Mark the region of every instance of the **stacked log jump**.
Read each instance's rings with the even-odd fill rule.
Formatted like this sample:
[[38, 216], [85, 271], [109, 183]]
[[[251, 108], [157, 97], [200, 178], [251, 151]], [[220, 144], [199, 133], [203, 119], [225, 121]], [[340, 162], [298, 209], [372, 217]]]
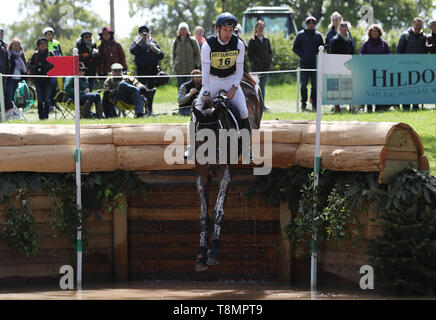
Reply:
[[[255, 178], [247, 166], [236, 171], [229, 191], [223, 227], [223, 263], [203, 273], [193, 272], [193, 262], [198, 251], [200, 205], [195, 186], [195, 174], [193, 164], [167, 164], [164, 159], [165, 150], [173, 141], [164, 139], [169, 130], [182, 131], [184, 139], [175, 143], [184, 144], [188, 142], [187, 124], [130, 124], [126, 125], [87, 125], [81, 127], [82, 172], [96, 172], [122, 170], [138, 172], [140, 177], [151, 185], [148, 200], [133, 194], [127, 200], [128, 207], [127, 214], [117, 212], [107, 213], [102, 221], [90, 220], [91, 233], [89, 246], [84, 252], [84, 280], [96, 277], [137, 280], [152, 278], [175, 278], [195, 280], [209, 279], [289, 279], [291, 249], [282, 231], [290, 216], [286, 202], [279, 207], [268, 207], [260, 199], [246, 200], [242, 195]], [[379, 182], [390, 183], [397, 172], [409, 167], [430, 170], [420, 138], [410, 126], [399, 123], [324, 122], [321, 127], [321, 146], [322, 168], [337, 171], [379, 172]], [[0, 128], [0, 172], [30, 172], [53, 173], [75, 172], [75, 126], [61, 125], [30, 125], [2, 124]], [[42, 233], [40, 244], [40, 255], [30, 259], [20, 255], [14, 259], [10, 258], [10, 249], [4, 244], [0, 244], [0, 278], [21, 276], [26, 277], [58, 276], [59, 266], [69, 263], [73, 251], [66, 241], [50, 239], [49, 217], [52, 205], [47, 195], [34, 195], [31, 207]], [[315, 121], [264, 121], [260, 130], [260, 151], [264, 150], [266, 131], [271, 133], [272, 167], [288, 168], [296, 165], [313, 168], [315, 148]], [[344, 249], [333, 248], [330, 243], [325, 243], [319, 261], [320, 269], [354, 281], [359, 268], [366, 260], [365, 248], [354, 249], [347, 243]], [[367, 216], [364, 225], [364, 237], [373, 238], [380, 230], [380, 224], [370, 222]], [[300, 259], [302, 251], [297, 247], [297, 270], [308, 268]], [[55, 259], [50, 253], [55, 247], [59, 253]], [[212, 187], [210, 199], [217, 193]], [[1, 216], [4, 209], [0, 208], [0, 222], [4, 222]]]
[[[411, 167], [429, 170], [428, 161], [424, 155], [424, 150], [421, 140], [414, 130], [404, 123], [322, 122], [321, 129], [321, 146], [322, 168], [337, 171], [380, 172], [380, 182], [390, 182], [392, 177], [404, 168]], [[91, 125], [81, 126], [82, 172], [125, 170], [129, 171], [174, 170], [193, 169], [193, 164], [167, 164], [164, 159], [165, 150], [169, 144], [178, 143], [186, 144], [188, 140], [186, 124], [149, 124], [145, 125]], [[6, 125], [0, 126], [0, 172], [75, 172], [74, 151], [75, 147], [74, 126], [50, 125]], [[272, 167], [287, 168], [296, 165], [312, 168], [314, 163], [316, 124], [312, 121], [263, 121], [260, 131], [260, 144], [264, 143], [264, 133], [270, 130], [272, 139]], [[183, 141], [164, 139], [169, 130], [177, 130], [185, 135]], [[264, 150], [261, 144], [260, 150]]]

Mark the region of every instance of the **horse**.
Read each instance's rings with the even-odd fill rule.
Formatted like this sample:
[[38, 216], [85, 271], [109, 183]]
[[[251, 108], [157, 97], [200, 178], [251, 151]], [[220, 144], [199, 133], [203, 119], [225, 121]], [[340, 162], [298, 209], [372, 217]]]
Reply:
[[[220, 253], [219, 249], [221, 229], [224, 213], [224, 205], [229, 186], [232, 178], [229, 159], [227, 156], [227, 161], [224, 165], [220, 162], [200, 164], [196, 158], [195, 167], [197, 175], [196, 185], [200, 198], [200, 249], [195, 261], [195, 271], [204, 271], [211, 265], [219, 265]], [[239, 131], [240, 125], [237, 110], [233, 108], [225, 96], [220, 94], [213, 101], [213, 105], [203, 105], [201, 112], [193, 107], [193, 112], [197, 120], [196, 133], [201, 129], [206, 128], [210, 129], [215, 133], [215, 137], [219, 137], [219, 129], [234, 129]], [[259, 129], [264, 107], [261, 90], [259, 86], [249, 74], [244, 74], [241, 84], [246, 100], [252, 130], [253, 129]], [[217, 177], [219, 189], [213, 212], [214, 222], [213, 234], [210, 247], [208, 246], [209, 240], [208, 230], [210, 221], [208, 212], [209, 206], [209, 200], [208, 195], [210, 183], [213, 176]], [[203, 143], [197, 141], [195, 151]], [[238, 156], [241, 154], [242, 148], [240, 148], [238, 142]], [[216, 139], [217, 143], [218, 150], [218, 139]]]

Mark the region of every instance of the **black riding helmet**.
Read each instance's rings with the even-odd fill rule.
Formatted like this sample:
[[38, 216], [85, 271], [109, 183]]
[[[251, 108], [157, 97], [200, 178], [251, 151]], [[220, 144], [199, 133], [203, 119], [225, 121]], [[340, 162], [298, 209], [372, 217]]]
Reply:
[[220, 27], [225, 26], [230, 26], [236, 29], [237, 23], [238, 25], [237, 20], [235, 16], [228, 12], [224, 12], [217, 18], [216, 22], [216, 26]]

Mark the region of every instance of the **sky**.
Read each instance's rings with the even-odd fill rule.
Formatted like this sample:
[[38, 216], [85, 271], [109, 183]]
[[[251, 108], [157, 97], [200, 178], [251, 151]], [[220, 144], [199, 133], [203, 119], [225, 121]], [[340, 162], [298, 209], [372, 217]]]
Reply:
[[[146, 15], [142, 17], [139, 13], [132, 17], [129, 14], [129, 7], [128, 0], [115, 0], [115, 29], [117, 37], [121, 38], [128, 37], [131, 31], [134, 26], [148, 23], [150, 21], [150, 17]], [[8, 2], [8, 10], [0, 10], [0, 27], [4, 27], [5, 25], [10, 24], [21, 19], [18, 9], [19, 3], [22, 1], [16, 0]], [[91, 0], [91, 10], [97, 14], [106, 21], [110, 22], [110, 13], [109, 0]], [[1, 0], [2, 3], [6, 1]]]

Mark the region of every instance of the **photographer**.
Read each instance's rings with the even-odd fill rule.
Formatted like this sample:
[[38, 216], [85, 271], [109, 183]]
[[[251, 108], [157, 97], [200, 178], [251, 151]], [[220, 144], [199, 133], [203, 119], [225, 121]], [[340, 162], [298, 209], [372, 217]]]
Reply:
[[[137, 67], [137, 76], [148, 76], [157, 75], [159, 70], [159, 63], [164, 57], [164, 53], [160, 49], [155, 40], [151, 38], [149, 27], [144, 25], [138, 28], [139, 37], [135, 40], [133, 42], [130, 48], [131, 53], [135, 56], [134, 61]], [[138, 80], [149, 89], [152, 89], [156, 87], [156, 78], [141, 78]], [[154, 96], [150, 96], [148, 101], [150, 109], [152, 108]]]
[[[30, 60], [28, 68], [29, 74], [34, 75], [46, 75], [54, 66], [46, 60], [48, 56], [54, 56], [54, 54], [48, 51], [48, 42], [46, 38], [42, 38], [37, 41], [37, 48]], [[36, 88], [38, 104], [38, 112], [40, 120], [48, 120], [49, 116], [50, 103], [51, 93], [52, 88], [50, 78], [46, 77], [44, 78], [34, 78], [34, 83]]]
[[[84, 31], [81, 35], [81, 38], [78, 39], [76, 43], [76, 47], [79, 51], [79, 61], [84, 63], [84, 64], [87, 69], [85, 76], [96, 76], [97, 72], [97, 67], [98, 63], [99, 55], [96, 42], [92, 38], [92, 32], [88, 31]], [[88, 79], [89, 83], [89, 88], [92, 93], [93, 87], [94, 89], [95, 78]]]

